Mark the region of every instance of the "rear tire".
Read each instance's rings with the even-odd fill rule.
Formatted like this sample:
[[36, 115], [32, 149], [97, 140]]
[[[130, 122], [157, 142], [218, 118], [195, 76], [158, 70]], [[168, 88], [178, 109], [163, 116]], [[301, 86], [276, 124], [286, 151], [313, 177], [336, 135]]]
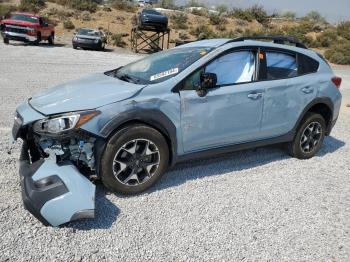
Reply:
[[135, 194], [143, 192], [159, 180], [168, 167], [169, 157], [169, 150], [166, 140], [160, 132], [150, 127], [143, 125], [132, 125], [120, 130], [110, 138], [101, 159], [101, 178], [105, 186], [114, 192], [125, 194]]
[[288, 153], [293, 157], [300, 159], [308, 159], [313, 157], [319, 150], [322, 146], [326, 131], [326, 123], [323, 117], [319, 114], [310, 112], [306, 114], [302, 121], [292, 142], [288, 143]]
[[49, 45], [54, 45], [54, 35], [52, 34], [48, 37], [48, 41]]
[[9, 44], [9, 39], [5, 37], [6, 38], [3, 38], [4, 45], [5, 44]]

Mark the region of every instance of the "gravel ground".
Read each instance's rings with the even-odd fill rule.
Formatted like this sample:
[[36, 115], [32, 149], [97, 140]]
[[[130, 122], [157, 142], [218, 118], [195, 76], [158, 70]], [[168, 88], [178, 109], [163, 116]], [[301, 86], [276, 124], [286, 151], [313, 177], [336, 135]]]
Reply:
[[[13, 113], [17, 104], [40, 89], [82, 76], [89, 73], [113, 68], [137, 58], [137, 55], [75, 50], [61, 47], [29, 46], [5, 46], [0, 43], [0, 166], [0, 261], [82, 261], [99, 260], [142, 261], [146, 260], [181, 261], [350, 261], [350, 120], [350, 109], [344, 106], [338, 122], [331, 137], [327, 137], [321, 151], [313, 159], [302, 161], [290, 158], [278, 146], [233, 153], [219, 158], [180, 165], [168, 172], [158, 184], [149, 191], [139, 196], [123, 197], [108, 193], [102, 186], [98, 186], [96, 201], [97, 219], [71, 223], [61, 228], [44, 227], [22, 207], [20, 192], [17, 160], [19, 152], [17, 146], [12, 156], [6, 153]], [[342, 89], [345, 93], [350, 91], [349, 66], [335, 69], [345, 80]]]

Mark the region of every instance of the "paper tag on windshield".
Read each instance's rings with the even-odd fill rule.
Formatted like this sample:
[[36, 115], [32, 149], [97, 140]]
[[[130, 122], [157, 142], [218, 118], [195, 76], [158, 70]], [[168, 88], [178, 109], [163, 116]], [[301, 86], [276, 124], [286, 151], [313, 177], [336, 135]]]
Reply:
[[150, 77], [150, 81], [154, 81], [161, 78], [169, 76], [175, 74], [177, 74], [179, 70], [178, 68], [173, 68], [171, 69], [166, 71], [153, 75]]

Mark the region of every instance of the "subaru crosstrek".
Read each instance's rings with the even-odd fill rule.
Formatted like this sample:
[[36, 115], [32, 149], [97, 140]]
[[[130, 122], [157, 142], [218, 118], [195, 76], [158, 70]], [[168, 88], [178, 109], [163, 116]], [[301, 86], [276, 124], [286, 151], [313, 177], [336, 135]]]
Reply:
[[145, 57], [140, 60], [110, 71], [93, 75], [52, 88], [30, 98], [17, 108], [13, 133], [14, 139], [21, 138], [23, 142], [20, 167], [23, 200], [26, 208], [45, 224], [58, 225], [75, 219], [94, 216], [94, 202], [95, 186], [90, 180], [101, 179], [106, 187], [115, 192], [129, 194], [142, 192], [155, 183], [168, 168], [178, 162], [201, 157], [208, 157], [237, 150], [284, 142], [291, 156], [301, 159], [312, 158], [321, 147], [325, 136], [329, 135], [337, 119], [341, 103], [340, 85], [341, 79], [335, 76], [330, 67], [321, 55], [304, 47], [300, 42], [295, 42], [297, 46], [287, 45], [279, 38], [273, 39], [275, 43], [242, 39], [221, 39], [197, 41]]

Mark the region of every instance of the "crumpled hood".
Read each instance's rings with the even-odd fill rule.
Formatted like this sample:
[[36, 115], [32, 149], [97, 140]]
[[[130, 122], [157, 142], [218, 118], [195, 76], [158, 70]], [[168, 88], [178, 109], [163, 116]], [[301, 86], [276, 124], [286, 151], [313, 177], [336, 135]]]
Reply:
[[29, 102], [32, 107], [38, 111], [46, 115], [75, 111], [93, 109], [115, 102], [121, 101], [131, 97], [144, 87], [144, 86], [126, 82], [110, 76], [101, 73], [99, 74], [95, 74], [78, 80], [67, 82], [67, 83], [50, 88], [32, 97]]

